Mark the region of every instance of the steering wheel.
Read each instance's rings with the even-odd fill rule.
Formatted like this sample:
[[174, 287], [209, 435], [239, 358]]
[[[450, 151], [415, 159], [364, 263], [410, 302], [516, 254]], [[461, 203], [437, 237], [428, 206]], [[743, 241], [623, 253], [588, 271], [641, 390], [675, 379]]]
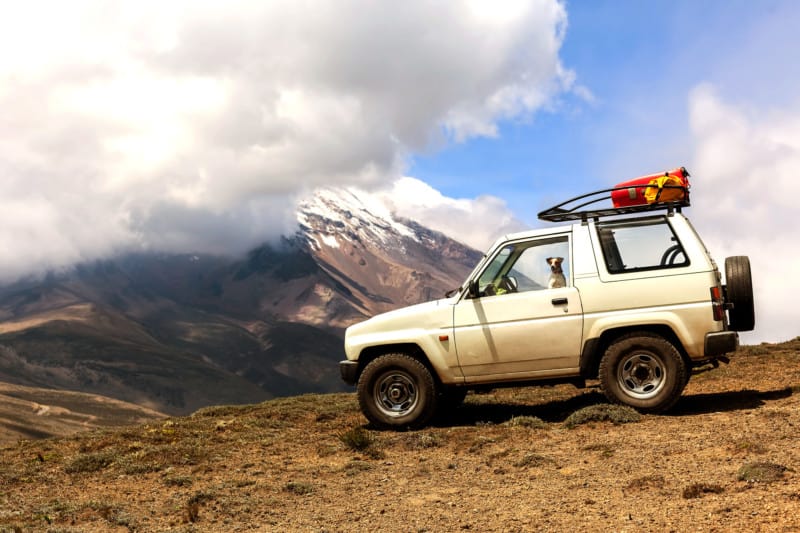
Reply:
[[498, 287], [510, 293], [513, 292], [517, 292], [517, 285], [516, 280], [512, 277], [507, 276], [503, 275], [498, 283]]

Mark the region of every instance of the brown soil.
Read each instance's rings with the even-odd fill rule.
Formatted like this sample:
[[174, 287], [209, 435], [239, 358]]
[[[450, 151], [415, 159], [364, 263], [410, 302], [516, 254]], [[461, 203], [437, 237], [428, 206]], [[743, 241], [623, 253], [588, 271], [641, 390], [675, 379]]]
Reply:
[[569, 386], [498, 390], [488, 394], [471, 394], [449, 419], [421, 431], [379, 432], [366, 427], [352, 394], [314, 395], [277, 400], [254, 406], [211, 408], [187, 417], [121, 429], [92, 431], [68, 438], [20, 442], [0, 450], [0, 531], [483, 531], [800, 531], [800, 452], [797, 441], [800, 418], [800, 338], [784, 344], [747, 347], [735, 355], [730, 366], [696, 371], [677, 407], [666, 416], [644, 415], [639, 422], [590, 421], [569, 429], [564, 422], [570, 414], [605, 401], [596, 389], [577, 390]]

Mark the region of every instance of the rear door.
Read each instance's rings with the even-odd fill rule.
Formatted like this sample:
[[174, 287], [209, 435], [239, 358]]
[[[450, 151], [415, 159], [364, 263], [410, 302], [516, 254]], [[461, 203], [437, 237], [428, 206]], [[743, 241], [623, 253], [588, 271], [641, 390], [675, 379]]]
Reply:
[[[466, 297], [454, 306], [454, 337], [459, 362], [467, 382], [472, 382], [572, 374], [578, 369], [583, 321], [582, 308], [579, 294], [572, 282], [572, 261], [570, 233], [513, 241], [499, 250], [478, 276], [478, 295], [471, 298]], [[552, 271], [553, 257], [560, 266], [563, 278]]]

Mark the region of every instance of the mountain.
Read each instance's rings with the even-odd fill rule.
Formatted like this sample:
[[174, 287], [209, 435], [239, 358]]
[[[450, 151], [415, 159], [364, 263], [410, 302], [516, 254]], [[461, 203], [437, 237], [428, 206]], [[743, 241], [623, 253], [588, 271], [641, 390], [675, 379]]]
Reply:
[[376, 197], [357, 190], [319, 190], [299, 206], [297, 233], [263, 245], [238, 258], [193, 254], [135, 254], [79, 265], [71, 271], [0, 287], [0, 381], [26, 386], [64, 389], [108, 396], [171, 414], [185, 414], [207, 405], [255, 402], [278, 396], [346, 390], [338, 375], [344, 327], [376, 313], [434, 298], [459, 285], [480, 257], [480, 253], [410, 220], [398, 219]]

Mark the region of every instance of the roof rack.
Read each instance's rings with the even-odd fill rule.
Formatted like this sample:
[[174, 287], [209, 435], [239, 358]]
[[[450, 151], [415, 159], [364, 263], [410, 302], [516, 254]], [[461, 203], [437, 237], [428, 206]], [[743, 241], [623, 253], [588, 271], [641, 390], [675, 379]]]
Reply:
[[[660, 210], [668, 210], [670, 216], [674, 211], [681, 212], [681, 208], [690, 206], [688, 186], [674, 185], [647, 185], [633, 185], [610, 188], [589, 193], [572, 198], [538, 213], [538, 218], [545, 221], [558, 222], [580, 220], [585, 223], [589, 218], [596, 219], [602, 217]], [[606, 200], [611, 200], [611, 193], [618, 191], [629, 191], [633, 189], [645, 189], [647, 188], [676, 189], [683, 189], [683, 198], [677, 201], [649, 203], [617, 207], [581, 209]]]

